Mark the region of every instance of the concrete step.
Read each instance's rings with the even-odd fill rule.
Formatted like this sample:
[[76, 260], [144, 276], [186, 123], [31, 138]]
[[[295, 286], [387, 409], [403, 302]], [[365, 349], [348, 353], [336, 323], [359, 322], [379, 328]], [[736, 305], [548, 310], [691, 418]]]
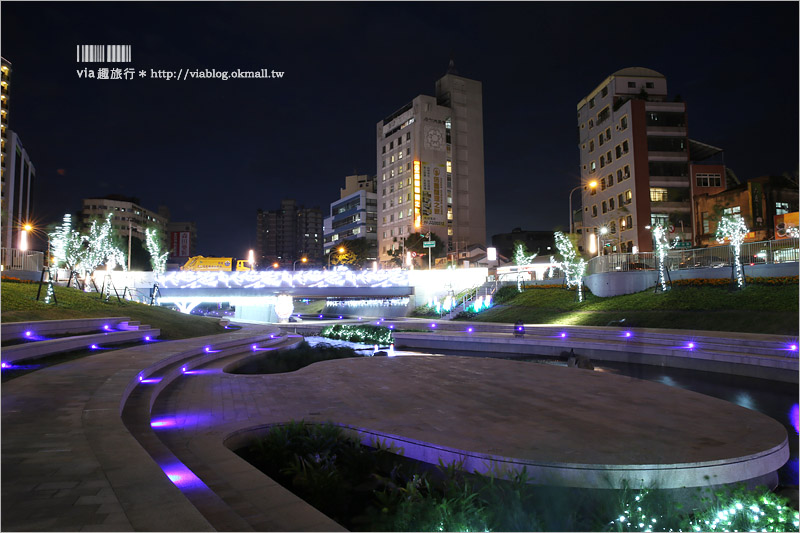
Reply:
[[[76, 333], [86, 333], [94, 331], [103, 331], [105, 325], [115, 329], [121, 329], [119, 324], [125, 324], [129, 321], [129, 317], [107, 317], [105, 318], [87, 318], [63, 320], [57, 320], [1, 323], [0, 328], [2, 341], [35, 337], [45, 337], [49, 335]], [[30, 331], [30, 335], [25, 334]]]
[[4, 348], [2, 354], [2, 363], [11, 364], [25, 360], [33, 360], [55, 354], [68, 352], [83, 349], [89, 349], [93, 345], [103, 348], [110, 345], [155, 339], [160, 335], [160, 329], [144, 329], [132, 331], [117, 331], [85, 335], [81, 335], [50, 340], [36, 341]]

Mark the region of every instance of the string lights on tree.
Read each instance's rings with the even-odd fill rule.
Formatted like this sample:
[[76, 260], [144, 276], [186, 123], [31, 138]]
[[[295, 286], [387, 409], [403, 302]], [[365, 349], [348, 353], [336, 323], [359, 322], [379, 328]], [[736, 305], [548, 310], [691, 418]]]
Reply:
[[734, 273], [737, 280], [737, 284], [740, 289], [745, 287], [745, 278], [744, 269], [740, 259], [740, 252], [742, 243], [749, 230], [742, 216], [738, 214], [726, 215], [721, 218], [717, 228], [716, 239], [719, 243], [723, 243], [728, 239], [733, 247], [734, 257], [734, 265], [732, 277]]
[[677, 238], [674, 244], [670, 244], [667, 234], [667, 230], [660, 224], [656, 224], [651, 229], [656, 248], [658, 267], [658, 278], [657, 287], [660, 287], [662, 291], [666, 292], [669, 288], [667, 285], [667, 280], [668, 274], [666, 270], [666, 258], [670, 249], [677, 243]]
[[[538, 253], [535, 253], [529, 256], [526, 252], [524, 244], [518, 243], [515, 248], [513, 259], [515, 266], [526, 266], [532, 264], [533, 260], [537, 257]], [[521, 293], [521, 278], [518, 271], [517, 276], [517, 288]]]
[[155, 275], [162, 275], [166, 270], [166, 264], [169, 253], [169, 251], [161, 252], [161, 245], [157, 230], [154, 228], [147, 228], [145, 232], [146, 240], [146, 247], [150, 255], [150, 259], [152, 270]]
[[551, 255], [551, 262], [564, 271], [568, 289], [574, 285], [577, 286], [577, 297], [579, 302], [583, 301], [582, 285], [586, 267], [586, 262], [578, 256], [570, 238], [561, 232], [554, 232], [556, 247], [562, 258], [561, 262], [556, 261]]
[[52, 247], [52, 254], [55, 259], [55, 266], [62, 264], [71, 272], [74, 271], [80, 259], [80, 254], [83, 241], [79, 232], [72, 228], [72, 216], [66, 213], [63, 218], [62, 224], [56, 227], [54, 232], [49, 234]]

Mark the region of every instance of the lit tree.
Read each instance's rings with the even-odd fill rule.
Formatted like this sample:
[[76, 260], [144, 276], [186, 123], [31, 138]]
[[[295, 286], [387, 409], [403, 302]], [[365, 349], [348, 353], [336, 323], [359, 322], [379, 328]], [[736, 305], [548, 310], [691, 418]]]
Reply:
[[667, 235], [667, 231], [660, 223], [652, 226], [652, 233], [656, 248], [658, 267], [658, 283], [661, 287], [662, 291], [667, 291], [666, 270], [665, 260], [669, 250], [674, 246], [669, 243]]
[[555, 232], [555, 244], [562, 258], [562, 262], [558, 262], [551, 255], [551, 261], [559, 268], [564, 271], [568, 288], [574, 285], [577, 285], [577, 295], [579, 303], [583, 301], [582, 287], [586, 266], [586, 262], [578, 256], [572, 242], [568, 236], [561, 232]]
[[147, 228], [145, 232], [146, 238], [146, 246], [149, 253], [153, 273], [159, 275], [164, 273], [169, 251], [161, 252], [161, 240], [159, 237], [158, 231], [154, 228]]
[[739, 288], [744, 288], [745, 284], [744, 270], [740, 260], [740, 252], [741, 246], [748, 231], [745, 221], [739, 214], [727, 215], [722, 217], [717, 227], [716, 240], [720, 243], [724, 243], [728, 239], [733, 247], [734, 257], [734, 270]]
[[100, 264], [120, 264], [126, 269], [126, 255], [114, 245], [111, 233], [111, 223], [112, 213], [109, 212], [104, 222], [99, 226], [96, 219], [93, 221], [88, 235], [82, 237], [85, 244], [81, 251], [80, 257], [82, 266], [87, 272], [92, 273]]
[[80, 255], [82, 244], [82, 239], [79, 232], [72, 228], [72, 218], [70, 214], [65, 214], [61, 225], [55, 227], [55, 231], [49, 234], [52, 247], [52, 255], [56, 259], [55, 266], [62, 264], [72, 272], [80, 260]]
[[[517, 266], [525, 266], [531, 264], [534, 258], [537, 257], [538, 253], [528, 255], [524, 244], [520, 242], [516, 243], [514, 254], [512, 259]], [[519, 271], [517, 274], [517, 288], [520, 293], [521, 291], [521, 279]]]

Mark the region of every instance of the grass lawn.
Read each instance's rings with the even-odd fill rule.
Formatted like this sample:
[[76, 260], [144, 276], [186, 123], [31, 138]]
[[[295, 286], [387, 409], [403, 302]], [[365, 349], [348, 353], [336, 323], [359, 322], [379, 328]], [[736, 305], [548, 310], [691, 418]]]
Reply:
[[652, 289], [633, 294], [604, 298], [597, 297], [587, 292], [583, 303], [575, 302], [575, 292], [559, 288], [529, 289], [471, 319], [475, 321], [512, 323], [520, 319], [528, 323], [604, 326], [624, 318], [631, 327], [662, 328], [720, 331], [732, 331], [789, 335], [798, 336], [798, 285], [771, 286], [751, 284], [741, 291], [730, 291], [724, 287], [674, 287], [666, 293], [654, 293]]
[[108, 302], [102, 301], [97, 293], [88, 293], [72, 288], [54, 286], [57, 304], [45, 304], [43, 300], [46, 287], [42, 287], [42, 300], [36, 301], [38, 283], [20, 283], [3, 281], [0, 287], [0, 306], [2, 322], [6, 323], [13, 322], [85, 318], [116, 317], [127, 316], [131, 319], [161, 330], [160, 340], [171, 340], [224, 333], [225, 329], [219, 325], [219, 319], [188, 315], [164, 308], [127, 301], [118, 302], [116, 297], [112, 297]]

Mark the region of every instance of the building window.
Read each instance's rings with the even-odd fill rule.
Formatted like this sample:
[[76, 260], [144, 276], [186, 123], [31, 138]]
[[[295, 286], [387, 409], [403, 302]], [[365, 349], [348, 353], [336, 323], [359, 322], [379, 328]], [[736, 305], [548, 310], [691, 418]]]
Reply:
[[630, 169], [629, 165], [625, 165], [623, 174], [625, 179], [627, 179], [631, 177]]
[[629, 81], [627, 84], [628, 86], [628, 88], [635, 88], [637, 83]]
[[619, 128], [621, 131], [627, 129], [628, 125], [628, 119], [627, 115], [625, 116], [623, 116], [620, 120], [620, 128]]
[[615, 209], [615, 201], [614, 197], [612, 197], [608, 199], [609, 212]]
[[590, 190], [590, 195], [592, 196], [596, 195], [597, 191], [597, 187], [592, 187]]
[[[600, 185], [601, 191], [605, 190], [606, 186], [606, 183], [605, 178], [601, 178], [600, 181]], [[601, 160], [602, 162], [602, 157]]]
[[591, 118], [588, 123], [589, 127], [589, 129], [593, 128], [594, 124], [594, 122]]
[[669, 227], [669, 215], [665, 214], [651, 214], [651, 226], [661, 225], [662, 227], [667, 228]]
[[724, 208], [723, 211], [723, 215], [727, 215], [740, 214], [741, 210], [740, 206], [732, 206], [734, 207]]
[[654, 82], [646, 82], [646, 88], [650, 89], [654, 88]]
[[608, 86], [606, 86], [602, 88], [601, 93], [601, 97], [606, 97], [608, 93]]
[[394, 142], [392, 141], [389, 146], [390, 150], [394, 148]]
[[610, 221], [608, 224], [609, 233], [614, 234], [616, 233], [616, 224], [614, 221]]
[[616, 155], [618, 159], [621, 157], [622, 157], [622, 149], [621, 145], [617, 145], [615, 149], [616, 151]]
[[697, 173], [696, 176], [696, 182], [698, 187], [719, 187], [722, 185], [721, 180], [721, 175], [718, 173]]
[[594, 142], [595, 141], [591, 140], [589, 142], [589, 151], [590, 153], [594, 151]]
[[621, 192], [617, 197], [618, 203], [619, 206], [623, 206], [625, 204], [624, 200], [624, 196]]
[[668, 197], [668, 190], [665, 188], [650, 187], [650, 198], [651, 202], [666, 202]]
[[613, 161], [612, 156], [612, 152], [609, 150], [606, 155], [606, 159], [609, 164]]
[[[600, 156], [600, 168], [604, 168], [605, 164], [605, 156]], [[604, 185], [604, 180], [602, 180], [601, 181]]]
[[595, 107], [595, 103], [594, 98], [591, 98], [589, 101], [589, 109], [591, 109]]
[[710, 232], [710, 220], [709, 213], [707, 212], [703, 212], [702, 214], [701, 212], [702, 229], [704, 234], [709, 234]]
[[382, 153], [385, 154], [386, 152], [386, 146], [385, 144], [382, 148]]
[[407, 132], [406, 137], [406, 141], [409, 141], [411, 138], [411, 133], [409, 132]]
[[595, 161], [591, 161], [590, 166], [590, 173], [594, 173], [596, 170], [596, 163]]
[[603, 201], [601, 204], [602, 213], [604, 214], [607, 213], [607, 205], [606, 201]]
[[592, 217], [597, 217], [598, 213], [598, 209], [596, 204], [592, 206]]
[[605, 139], [606, 141], [610, 141], [611, 139], [611, 131], [610, 127], [605, 130]]
[[398, 137], [397, 141], [398, 147], [402, 144], [402, 136]]
[[599, 146], [602, 146], [604, 142], [604, 138], [603, 134], [601, 134], [598, 136], [598, 140]]
[[632, 202], [632, 192], [631, 190], [627, 190], [624, 194], [625, 202], [624, 202], [626, 206]]
[[776, 215], [780, 215], [789, 213], [789, 203], [787, 202], [776, 202], [775, 205], [775, 213]]
[[398, 153], [398, 160], [403, 158], [403, 152], [401, 151], [399, 152]]
[[614, 182], [614, 179], [613, 174], [609, 174], [606, 180], [607, 182], [607, 186], [609, 187], [613, 186]]
[[625, 224], [626, 229], [630, 229], [633, 227], [632, 216], [633, 215], [627, 215], [626, 220], [626, 226]]
[[627, 154], [629, 151], [629, 144], [627, 140], [622, 142], [622, 148], [623, 154]]
[[406, 152], [407, 157], [408, 156], [410, 155], [410, 151], [411, 151], [409, 147]]

